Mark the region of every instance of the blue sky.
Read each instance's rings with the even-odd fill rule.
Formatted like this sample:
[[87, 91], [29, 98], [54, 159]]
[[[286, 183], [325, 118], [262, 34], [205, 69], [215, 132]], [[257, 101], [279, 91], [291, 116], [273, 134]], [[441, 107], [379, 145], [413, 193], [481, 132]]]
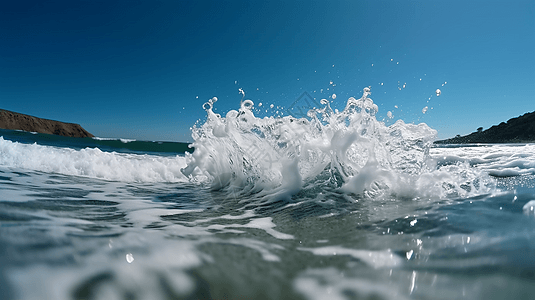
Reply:
[[[398, 119], [415, 123], [424, 122], [439, 131], [439, 138], [468, 134], [481, 126], [486, 128], [535, 109], [535, 1], [274, 1], [31, 1], [19, 0], [0, 3], [0, 108], [56, 120], [79, 123], [90, 132], [101, 137], [115, 137], [151, 140], [191, 141], [189, 127], [206, 116], [201, 105], [213, 96], [220, 98], [215, 107], [219, 113], [238, 108], [241, 97], [238, 89], [243, 88], [247, 98], [263, 104], [260, 116], [284, 112], [305, 91], [318, 100], [337, 94], [332, 106], [342, 108], [349, 96], [360, 97], [364, 87], [371, 86], [371, 97], [379, 107], [378, 119], [391, 123]], [[438, 87], [442, 92], [438, 98], [434, 92]], [[395, 118], [385, 118], [389, 110]]]

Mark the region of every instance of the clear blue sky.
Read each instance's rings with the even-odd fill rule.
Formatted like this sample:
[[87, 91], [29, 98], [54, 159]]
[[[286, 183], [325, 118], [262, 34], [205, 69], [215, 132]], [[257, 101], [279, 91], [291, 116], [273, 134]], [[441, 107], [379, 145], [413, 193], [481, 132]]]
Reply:
[[[0, 3], [0, 108], [56, 120], [79, 123], [90, 132], [101, 137], [116, 137], [154, 140], [191, 141], [189, 127], [206, 116], [201, 104], [213, 96], [219, 97], [216, 108], [219, 113], [238, 108], [240, 102], [239, 87], [246, 91], [246, 98], [263, 103], [263, 116], [289, 107], [305, 90], [318, 100], [337, 94], [333, 106], [342, 108], [349, 96], [360, 97], [364, 87], [371, 86], [371, 97], [379, 107], [378, 119], [384, 119], [388, 111], [407, 122], [424, 122], [439, 131], [439, 139], [469, 133], [481, 126], [485, 128], [535, 109], [535, 0], [485, 1], [144, 1], [31, 1], [19, 0]], [[270, 103], [275, 105], [273, 111], [264, 112]], [[437, 87], [443, 91], [439, 98], [434, 94]]]

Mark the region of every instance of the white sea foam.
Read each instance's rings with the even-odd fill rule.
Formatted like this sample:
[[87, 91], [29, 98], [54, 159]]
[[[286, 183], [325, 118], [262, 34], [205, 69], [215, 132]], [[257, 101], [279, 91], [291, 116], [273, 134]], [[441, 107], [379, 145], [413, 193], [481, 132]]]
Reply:
[[338, 270], [334, 268], [327, 268], [325, 269], [310, 269], [302, 273], [294, 282], [294, 287], [296, 291], [304, 295], [307, 299], [318, 300], [324, 299], [341, 300], [348, 299], [348, 295], [352, 295], [352, 298], [375, 299], [408, 299], [398, 287], [387, 284], [379, 280], [372, 280], [358, 277], [352, 278], [345, 275], [343, 271]]
[[7, 167], [20, 168], [31, 170], [71, 175], [86, 176], [108, 180], [134, 182], [177, 182], [187, 180], [179, 170], [185, 166], [185, 157], [164, 157], [160, 156], [127, 154], [111, 152], [104, 152], [96, 148], [89, 148], [78, 150], [31, 144], [24, 144], [7, 140], [0, 137], [0, 165]]
[[298, 250], [307, 251], [311, 252], [316, 255], [325, 256], [330, 256], [345, 255], [350, 256], [357, 259], [374, 268], [387, 268], [399, 267], [403, 263], [403, 259], [394, 253], [390, 250], [378, 251], [361, 250], [355, 249], [350, 249], [339, 246], [326, 246], [328, 247], [310, 248], [298, 248]]
[[200, 126], [194, 126], [192, 133], [195, 150], [192, 154], [186, 154], [188, 166], [181, 171], [191, 179], [210, 181], [214, 189], [226, 188], [235, 193], [257, 193], [262, 196], [268, 195], [274, 198], [287, 198], [301, 191], [303, 186], [312, 183], [320, 177], [330, 177], [329, 183], [345, 192], [372, 198], [387, 195], [393, 195], [404, 198], [464, 196], [488, 192], [494, 183], [485, 173], [461, 162], [451, 165], [440, 165], [429, 153], [437, 132], [424, 124], [407, 124], [400, 120], [390, 126], [376, 120], [377, 106], [369, 97], [371, 91], [366, 87], [361, 99], [349, 98], [343, 111], [333, 111], [325, 98], [321, 101], [323, 108], [311, 108], [307, 118], [282, 117], [256, 118], [252, 112], [253, 104], [252, 100], [244, 100], [239, 111], [231, 110], [223, 117], [214, 113], [212, 109], [216, 100], [212, 99], [203, 106], [207, 112], [207, 121]]
[[490, 144], [485, 146], [481, 145], [474, 147], [450, 148], [437, 148], [431, 149], [431, 155], [436, 158], [440, 164], [453, 164], [463, 162], [482, 170], [486, 171], [490, 175], [501, 177], [523, 175], [531, 175], [535, 174], [535, 144]]
[[95, 140], [106, 141], [121, 141], [123, 143], [127, 143], [136, 141], [135, 139], [131, 139], [117, 138], [108, 138], [96, 137], [91, 138]]

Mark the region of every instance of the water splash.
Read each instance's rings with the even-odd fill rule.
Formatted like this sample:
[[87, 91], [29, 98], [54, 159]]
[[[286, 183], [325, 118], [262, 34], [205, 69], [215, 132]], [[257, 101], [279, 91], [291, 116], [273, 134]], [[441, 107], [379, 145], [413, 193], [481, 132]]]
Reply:
[[195, 151], [191, 154], [186, 154], [187, 166], [181, 172], [192, 180], [209, 183], [213, 189], [224, 189], [240, 194], [255, 194], [273, 199], [288, 198], [302, 191], [306, 187], [323, 185], [343, 193], [370, 198], [395, 196], [399, 198], [442, 198], [450, 196], [465, 196], [486, 191], [491, 182], [480, 172], [467, 165], [440, 165], [428, 155], [437, 132], [425, 124], [407, 124], [400, 120], [389, 126], [375, 119], [379, 107], [369, 97], [372, 91], [366, 86], [360, 99], [349, 98], [343, 111], [333, 111], [327, 98], [320, 101], [323, 107], [311, 109], [307, 114], [308, 118], [295, 118], [291, 116], [258, 118], [251, 112], [254, 104], [251, 100], [242, 101], [240, 109], [229, 111], [224, 118], [212, 111], [214, 101], [206, 103], [207, 119], [205, 123], [192, 129]]

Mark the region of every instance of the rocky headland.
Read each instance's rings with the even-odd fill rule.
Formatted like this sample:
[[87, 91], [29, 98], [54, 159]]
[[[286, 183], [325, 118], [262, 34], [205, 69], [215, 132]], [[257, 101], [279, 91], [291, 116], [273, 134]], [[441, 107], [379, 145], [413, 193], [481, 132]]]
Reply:
[[61, 122], [52, 120], [44, 119], [32, 116], [9, 111], [0, 109], [0, 128], [12, 130], [20, 130], [29, 132], [33, 132], [71, 137], [93, 137], [93, 135], [87, 131], [78, 124]]
[[437, 144], [459, 144], [482, 143], [526, 143], [535, 142], [535, 112], [531, 112], [509, 120], [493, 126], [485, 130], [481, 127], [474, 132], [465, 136], [456, 135], [456, 137], [444, 140], [436, 141]]

